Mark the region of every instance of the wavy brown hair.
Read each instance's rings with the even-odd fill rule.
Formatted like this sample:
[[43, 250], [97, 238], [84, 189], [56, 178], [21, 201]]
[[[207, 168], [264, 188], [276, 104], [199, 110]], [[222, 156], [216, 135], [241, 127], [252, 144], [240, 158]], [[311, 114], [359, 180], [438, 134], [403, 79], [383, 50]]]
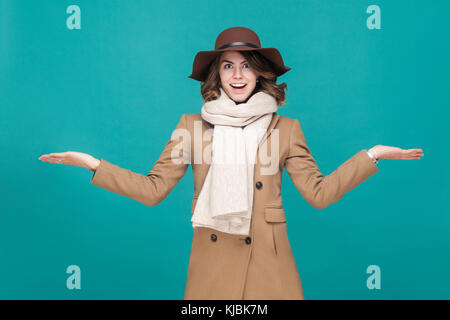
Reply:
[[[278, 105], [288, 104], [285, 100], [285, 89], [287, 90], [287, 83], [276, 84], [277, 76], [274, 71], [274, 64], [257, 51], [237, 51], [244, 56], [253, 72], [254, 72], [259, 80], [256, 84], [255, 88], [251, 95], [261, 91], [271, 95], [276, 99]], [[220, 91], [219, 89], [221, 84], [219, 72], [221, 54], [214, 59], [210, 65], [208, 74], [205, 81], [201, 84], [201, 94], [204, 102], [206, 102], [217, 99], [220, 95]]]

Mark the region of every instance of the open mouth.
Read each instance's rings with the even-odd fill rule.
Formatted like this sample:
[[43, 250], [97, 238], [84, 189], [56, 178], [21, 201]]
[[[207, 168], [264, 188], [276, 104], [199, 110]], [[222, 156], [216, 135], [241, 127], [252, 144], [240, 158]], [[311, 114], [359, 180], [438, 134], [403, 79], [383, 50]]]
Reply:
[[238, 90], [241, 89], [245, 88], [247, 84], [230, 84], [231, 87]]

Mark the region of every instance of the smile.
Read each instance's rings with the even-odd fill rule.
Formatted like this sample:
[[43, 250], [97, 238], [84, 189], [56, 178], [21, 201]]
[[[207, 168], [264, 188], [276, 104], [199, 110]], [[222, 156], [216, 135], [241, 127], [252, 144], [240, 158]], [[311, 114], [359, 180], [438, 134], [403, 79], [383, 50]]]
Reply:
[[234, 88], [239, 89], [243, 88], [248, 84], [230, 84], [230, 86], [232, 86]]

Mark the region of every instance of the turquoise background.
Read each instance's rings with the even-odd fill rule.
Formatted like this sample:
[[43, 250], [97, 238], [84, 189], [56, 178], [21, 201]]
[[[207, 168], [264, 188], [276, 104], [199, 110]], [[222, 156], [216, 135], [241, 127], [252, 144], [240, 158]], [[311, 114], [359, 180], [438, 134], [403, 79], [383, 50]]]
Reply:
[[[199, 113], [202, 105], [199, 82], [189, 79], [195, 54], [201, 50], [212, 50], [217, 36], [222, 30], [234, 26], [246, 26], [258, 33], [263, 47], [277, 47], [291, 70], [277, 80], [288, 84], [287, 103], [278, 110], [281, 115], [299, 119], [309, 146], [323, 174], [327, 175], [360, 150], [380, 144], [405, 148], [422, 148], [425, 155], [421, 160], [380, 160], [378, 173], [344, 196], [342, 200], [322, 210], [314, 209], [303, 199], [285, 172], [282, 194], [288, 222], [288, 234], [301, 278], [306, 299], [450, 299], [450, 239], [448, 143], [450, 54], [449, 25], [445, 13], [450, 11], [450, 1], [355, 1], [342, 0], [250, 1], [91, 1], [37, 1], [1, 0], [0, 5], [0, 145], [2, 152], [0, 163], [1, 186], [0, 219], [0, 299], [183, 299], [192, 235], [190, 215], [194, 181], [191, 168], [163, 202], [153, 208], [89, 184], [93, 173], [84, 168], [52, 164], [37, 160], [40, 155], [53, 152], [79, 151], [145, 175], [150, 171], [183, 113]], [[68, 30], [66, 8], [73, 3], [81, 7], [81, 30]], [[368, 30], [366, 8], [373, 3], [381, 7], [381, 30]], [[73, 264], [81, 267], [81, 290], [68, 290], [66, 268]], [[381, 290], [368, 290], [366, 268], [373, 264], [381, 267]]]

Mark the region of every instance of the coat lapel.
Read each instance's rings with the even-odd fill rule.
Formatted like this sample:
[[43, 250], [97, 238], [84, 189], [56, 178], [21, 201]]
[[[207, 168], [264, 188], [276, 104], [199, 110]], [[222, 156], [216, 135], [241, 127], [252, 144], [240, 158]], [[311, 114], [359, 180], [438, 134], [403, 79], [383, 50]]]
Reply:
[[264, 141], [268, 139], [268, 138], [271, 134], [274, 128], [278, 122], [280, 116], [276, 113], [274, 113], [270, 124], [269, 125], [267, 130], [265, 134], [261, 140], [258, 146], [258, 150], [259, 150], [259, 146], [264, 143]]

